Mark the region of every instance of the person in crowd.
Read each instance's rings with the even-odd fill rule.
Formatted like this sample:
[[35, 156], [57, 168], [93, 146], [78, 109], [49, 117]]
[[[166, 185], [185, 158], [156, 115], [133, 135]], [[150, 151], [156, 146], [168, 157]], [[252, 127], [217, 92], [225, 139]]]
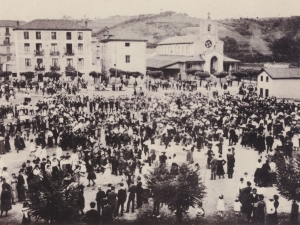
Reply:
[[99, 224], [100, 220], [100, 216], [98, 212], [95, 209], [96, 204], [95, 202], [91, 202], [90, 204], [90, 208], [92, 208], [86, 212], [85, 216], [85, 220], [88, 225], [90, 225]]
[[99, 185], [98, 187], [98, 191], [96, 195], [97, 209], [97, 210], [99, 213], [100, 216], [101, 214], [102, 209], [103, 211], [104, 203], [105, 198], [106, 200], [106, 195], [104, 191], [102, 190], [102, 186]]

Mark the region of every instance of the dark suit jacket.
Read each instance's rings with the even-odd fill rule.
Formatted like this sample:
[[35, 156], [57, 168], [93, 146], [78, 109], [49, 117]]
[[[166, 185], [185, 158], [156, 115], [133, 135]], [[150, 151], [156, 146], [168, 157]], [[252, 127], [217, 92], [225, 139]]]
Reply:
[[99, 224], [100, 219], [100, 215], [99, 212], [94, 209], [90, 209], [92, 210], [87, 211], [85, 217], [86, 215], [86, 219], [85, 219], [88, 225], [89, 224]]
[[127, 190], [121, 189], [118, 191], [118, 197], [117, 195], [118, 199], [118, 202], [121, 203], [125, 203], [126, 201], [127, 196], [126, 191]]
[[98, 204], [103, 202], [103, 199], [106, 198], [106, 195], [104, 191], [100, 190], [100, 192], [99, 190], [96, 196], [96, 200]]
[[117, 202], [117, 193], [113, 192], [109, 192], [107, 196], [108, 204], [112, 206], [116, 206]]

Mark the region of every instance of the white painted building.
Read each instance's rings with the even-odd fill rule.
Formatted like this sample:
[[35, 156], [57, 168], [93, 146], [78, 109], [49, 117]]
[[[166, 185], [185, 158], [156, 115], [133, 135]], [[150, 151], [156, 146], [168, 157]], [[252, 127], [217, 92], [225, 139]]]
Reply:
[[152, 57], [147, 59], [147, 68], [150, 70], [159, 69], [165, 72], [172, 71], [173, 74], [180, 74], [184, 77], [186, 74], [186, 70], [190, 68], [206, 71], [212, 74], [216, 72], [220, 72], [225, 71], [229, 72], [237, 69], [237, 65], [240, 61], [226, 57], [223, 52], [224, 44], [218, 37], [218, 28], [217, 23], [208, 17], [208, 20], [200, 20], [199, 34], [195, 35], [177, 36], [168, 38], [158, 43], [156, 50], [158, 56]]
[[112, 68], [120, 69], [120, 70], [132, 72], [139, 72], [145, 75], [146, 71], [146, 40], [134, 39], [118, 39], [108, 38], [100, 41], [99, 51], [101, 68], [102, 73], [109, 75], [109, 69]]
[[44, 73], [52, 71], [56, 71], [64, 76], [68, 70], [74, 71], [74, 70], [84, 74], [83, 76], [85, 79], [89, 79], [89, 74], [92, 69], [92, 47], [91, 30], [87, 26], [82, 26], [71, 20], [59, 20], [37, 19], [20, 26], [14, 29], [15, 36], [16, 58], [16, 71], [18, 76], [23, 72], [34, 72], [41, 81]]
[[264, 97], [274, 96], [278, 98], [300, 98], [300, 68], [263, 68], [260, 72], [257, 78], [257, 95]]

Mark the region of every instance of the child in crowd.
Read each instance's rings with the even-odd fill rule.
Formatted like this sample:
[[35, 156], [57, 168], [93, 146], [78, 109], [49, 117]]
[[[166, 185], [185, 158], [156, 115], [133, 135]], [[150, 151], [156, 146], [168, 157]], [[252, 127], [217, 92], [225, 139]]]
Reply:
[[238, 198], [236, 198], [234, 204], [234, 209], [235, 215], [240, 215], [241, 207], [242, 206]]
[[218, 200], [217, 207], [218, 212], [218, 216], [223, 217], [223, 213], [225, 209], [224, 202], [224, 196], [222, 195], [220, 195]]

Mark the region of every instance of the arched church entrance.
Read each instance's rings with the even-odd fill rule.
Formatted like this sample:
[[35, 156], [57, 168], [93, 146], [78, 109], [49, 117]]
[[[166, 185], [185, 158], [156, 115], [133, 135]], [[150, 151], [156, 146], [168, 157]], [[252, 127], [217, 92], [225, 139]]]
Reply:
[[211, 58], [210, 67], [210, 73], [213, 74], [218, 71], [218, 58], [215, 56]]

